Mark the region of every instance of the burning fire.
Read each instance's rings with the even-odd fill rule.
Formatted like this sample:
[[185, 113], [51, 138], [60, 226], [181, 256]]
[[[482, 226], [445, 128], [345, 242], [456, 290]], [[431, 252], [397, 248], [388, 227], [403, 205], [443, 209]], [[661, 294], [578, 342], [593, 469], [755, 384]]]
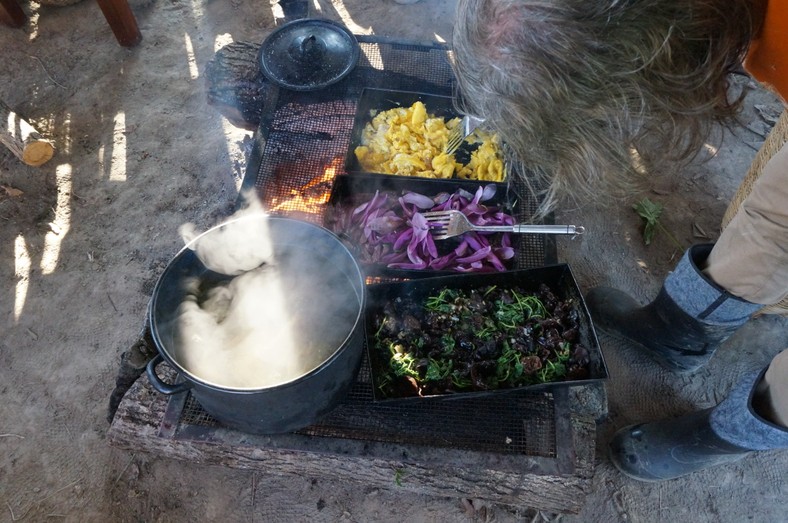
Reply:
[[[329, 201], [332, 183], [337, 173], [341, 168], [343, 160], [339, 158], [334, 158], [327, 167], [323, 169], [322, 173], [315, 176], [302, 186], [296, 189], [289, 189], [289, 196], [274, 195], [268, 206], [269, 212], [298, 212], [313, 215], [322, 216], [323, 208]], [[283, 177], [287, 177], [287, 173], [282, 173]]]

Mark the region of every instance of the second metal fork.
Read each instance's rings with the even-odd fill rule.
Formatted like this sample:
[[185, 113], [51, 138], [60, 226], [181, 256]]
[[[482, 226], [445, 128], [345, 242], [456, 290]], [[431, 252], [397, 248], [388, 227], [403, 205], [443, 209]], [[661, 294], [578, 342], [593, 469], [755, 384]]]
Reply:
[[464, 115], [459, 124], [450, 131], [445, 151], [446, 154], [453, 154], [459, 147], [462, 143], [480, 124], [484, 122], [484, 119], [468, 115]]
[[481, 226], [472, 224], [462, 212], [454, 210], [447, 211], [434, 211], [422, 213], [430, 225], [430, 231], [435, 239], [447, 239], [470, 231], [487, 232], [501, 232], [547, 234], [581, 235], [585, 232], [585, 228], [581, 226], [569, 225], [536, 225], [524, 224]]

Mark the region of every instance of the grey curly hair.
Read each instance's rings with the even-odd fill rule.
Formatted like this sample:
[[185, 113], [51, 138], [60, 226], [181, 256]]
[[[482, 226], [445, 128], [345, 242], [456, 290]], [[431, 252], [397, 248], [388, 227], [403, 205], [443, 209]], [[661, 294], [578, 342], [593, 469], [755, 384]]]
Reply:
[[528, 184], [541, 190], [542, 212], [548, 212], [558, 197], [603, 194], [615, 195], [628, 194], [639, 186], [633, 151], [646, 155], [649, 150], [678, 162], [691, 160], [709, 136], [713, 123], [736, 116], [742, 100], [729, 95], [729, 74], [739, 68], [752, 37], [757, 33], [763, 14], [762, 0], [458, 0], [452, 46], [458, 90], [458, 108], [482, 118], [505, 139], [522, 172], [531, 172]]

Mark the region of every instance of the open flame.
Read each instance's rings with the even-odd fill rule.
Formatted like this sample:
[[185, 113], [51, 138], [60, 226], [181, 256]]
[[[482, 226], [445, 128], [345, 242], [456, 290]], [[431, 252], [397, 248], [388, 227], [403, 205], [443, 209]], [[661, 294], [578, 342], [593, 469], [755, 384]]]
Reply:
[[335, 177], [340, 170], [343, 162], [342, 158], [336, 157], [321, 172], [302, 186], [296, 189], [290, 189], [288, 197], [274, 196], [268, 206], [269, 212], [285, 212], [289, 213], [296, 212], [322, 216], [324, 206], [328, 203], [331, 193], [332, 183]]

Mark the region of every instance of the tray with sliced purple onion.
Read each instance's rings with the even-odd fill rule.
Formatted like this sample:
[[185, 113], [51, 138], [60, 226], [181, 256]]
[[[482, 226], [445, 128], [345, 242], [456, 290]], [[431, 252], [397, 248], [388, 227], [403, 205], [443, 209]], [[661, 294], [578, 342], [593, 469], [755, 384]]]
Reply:
[[434, 238], [432, 226], [422, 214], [426, 212], [452, 209], [461, 211], [474, 223], [480, 225], [501, 225], [514, 223], [505, 185], [478, 181], [414, 179], [396, 176], [355, 174], [336, 176], [324, 218], [324, 226], [338, 235], [352, 251], [368, 276], [407, 278], [463, 273], [502, 272], [516, 268], [517, 236], [510, 233], [487, 233], [469, 232], [457, 237], [441, 240]]

